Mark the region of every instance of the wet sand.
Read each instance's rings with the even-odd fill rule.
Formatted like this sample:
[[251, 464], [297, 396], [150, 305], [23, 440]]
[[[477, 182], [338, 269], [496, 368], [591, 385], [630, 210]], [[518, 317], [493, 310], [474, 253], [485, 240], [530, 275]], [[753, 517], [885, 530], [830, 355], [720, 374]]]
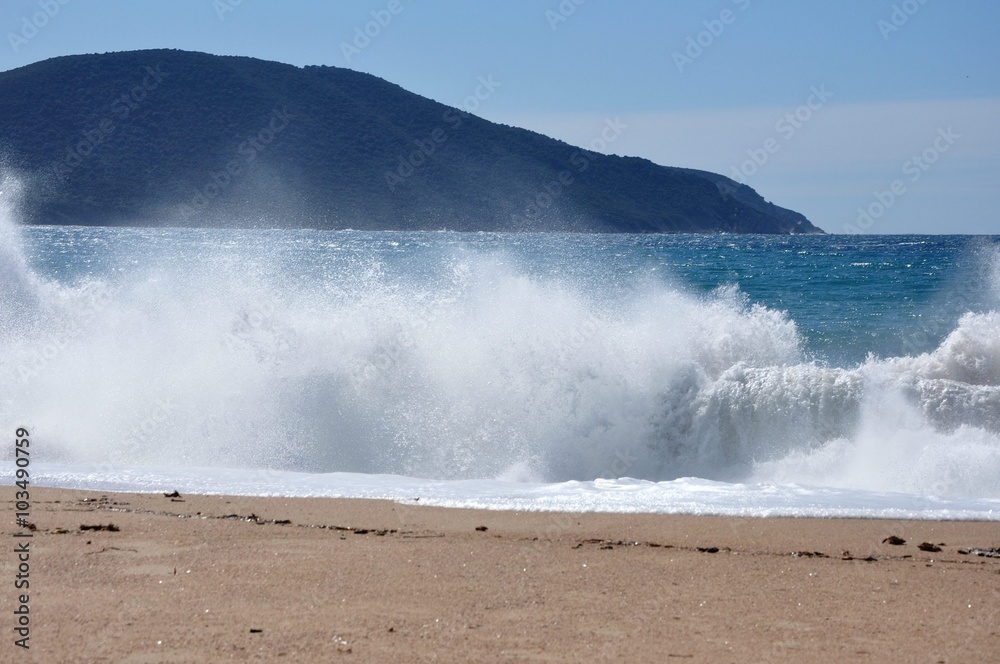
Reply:
[[[4, 617], [0, 661], [71, 662], [213, 662], [217, 661], [356, 662], [690, 661], [711, 662], [988, 662], [1000, 652], [1000, 560], [960, 550], [1000, 548], [1000, 523], [824, 519], [754, 519], [653, 515], [521, 513], [432, 508], [384, 501], [151, 495], [31, 488], [32, 538], [15, 538], [13, 487], [0, 492], [7, 513], [0, 612]], [[14, 545], [30, 540], [30, 651], [15, 646], [17, 556]], [[906, 541], [899, 546], [882, 541], [892, 534]], [[918, 544], [940, 545], [941, 551], [922, 551]]]

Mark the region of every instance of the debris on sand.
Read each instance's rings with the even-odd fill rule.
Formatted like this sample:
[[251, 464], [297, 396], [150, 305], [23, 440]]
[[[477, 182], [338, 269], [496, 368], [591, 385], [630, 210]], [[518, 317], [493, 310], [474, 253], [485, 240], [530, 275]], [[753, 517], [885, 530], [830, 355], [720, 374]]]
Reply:
[[119, 532], [120, 528], [111, 523], [103, 524], [87, 525], [81, 524], [78, 528], [82, 531], [98, 531]]

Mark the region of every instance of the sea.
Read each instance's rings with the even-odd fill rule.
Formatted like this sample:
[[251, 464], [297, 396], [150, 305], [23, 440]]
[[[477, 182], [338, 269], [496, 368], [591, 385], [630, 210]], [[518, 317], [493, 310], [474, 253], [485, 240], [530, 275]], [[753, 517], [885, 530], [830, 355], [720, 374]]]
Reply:
[[1000, 237], [832, 235], [634, 235], [20, 226], [8, 211], [0, 221], [0, 426], [8, 442], [0, 452], [0, 483], [15, 482], [14, 432], [23, 427], [30, 435], [30, 483], [98, 491], [173, 491], [218, 494], [379, 498], [446, 506], [539, 511], [1000, 520]]

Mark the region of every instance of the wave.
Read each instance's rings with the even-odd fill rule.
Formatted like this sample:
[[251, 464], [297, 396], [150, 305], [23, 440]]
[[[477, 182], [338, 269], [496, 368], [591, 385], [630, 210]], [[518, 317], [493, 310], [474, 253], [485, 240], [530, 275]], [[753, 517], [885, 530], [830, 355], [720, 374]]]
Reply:
[[12, 210], [19, 198], [21, 186], [19, 181], [0, 169], [0, 288], [0, 329], [5, 331], [16, 327], [39, 303], [38, 296], [39, 282], [27, 265], [20, 235], [16, 226], [11, 220]]
[[[429, 478], [555, 482], [626, 476], [657, 481], [691, 476], [730, 482], [773, 482], [992, 498], [1000, 497], [1000, 313], [970, 311], [934, 351], [837, 367], [808, 358], [798, 326], [783, 312], [753, 304], [735, 285], [698, 296], [661, 282], [602, 290], [574, 279], [528, 274], [500, 253], [449, 251], [421, 258], [420, 279], [374, 258], [325, 264], [317, 277], [277, 268], [258, 252], [249, 257], [238, 247], [207, 247], [191, 262], [179, 262], [169, 252], [130, 272], [71, 282], [48, 280], [32, 272], [18, 241], [4, 242], [0, 257], [2, 367], [15, 386], [2, 397], [2, 427], [30, 426], [38, 461], [116, 467], [178, 466], [392, 474]], [[16, 239], [16, 228], [8, 221], [0, 223], [3, 238]]]

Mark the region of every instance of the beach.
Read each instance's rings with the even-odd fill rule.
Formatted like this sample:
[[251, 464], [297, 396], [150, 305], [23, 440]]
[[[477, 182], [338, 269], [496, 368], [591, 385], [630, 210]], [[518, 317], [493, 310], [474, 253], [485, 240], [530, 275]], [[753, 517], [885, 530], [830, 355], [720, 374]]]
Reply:
[[[8, 590], [0, 595], [5, 624], [4, 661], [73, 662], [338, 661], [648, 661], [759, 662], [900, 661], [953, 662], [982, 661], [1000, 650], [1000, 559], [976, 554], [1000, 546], [998, 523], [830, 519], [731, 518], [698, 516], [547, 513], [450, 509], [374, 500], [181, 495], [112, 493], [34, 487], [29, 532], [5, 519], [3, 534], [9, 544], [30, 541], [30, 650], [14, 646], [14, 611], [18, 604], [16, 552], [2, 557]], [[14, 488], [4, 488], [4, 506], [14, 515]]]

